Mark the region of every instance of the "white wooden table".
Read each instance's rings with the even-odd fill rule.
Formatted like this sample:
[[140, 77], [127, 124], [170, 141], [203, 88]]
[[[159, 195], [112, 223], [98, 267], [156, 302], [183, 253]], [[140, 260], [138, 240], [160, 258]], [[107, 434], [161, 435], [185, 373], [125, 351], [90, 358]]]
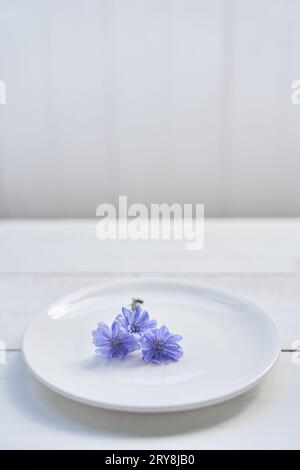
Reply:
[[[300, 365], [293, 364], [300, 358], [295, 341], [300, 339], [300, 219], [213, 219], [206, 222], [204, 249], [198, 252], [185, 251], [183, 241], [98, 241], [95, 235], [96, 221], [0, 221], [0, 337], [2, 348], [0, 353], [0, 448], [8, 449], [55, 448], [157, 449], [274, 448], [300, 448]], [[247, 297], [258, 303], [272, 316], [280, 331], [282, 352], [276, 365], [264, 381], [253, 390], [229, 402], [201, 410], [162, 415], [139, 415], [98, 410], [68, 400], [52, 392], [36, 381], [25, 368], [20, 351], [23, 332], [30, 320], [46, 308], [49, 303], [73, 290], [109, 279], [131, 275], [140, 276], [150, 273], [156, 275], [178, 276], [230, 290]]]

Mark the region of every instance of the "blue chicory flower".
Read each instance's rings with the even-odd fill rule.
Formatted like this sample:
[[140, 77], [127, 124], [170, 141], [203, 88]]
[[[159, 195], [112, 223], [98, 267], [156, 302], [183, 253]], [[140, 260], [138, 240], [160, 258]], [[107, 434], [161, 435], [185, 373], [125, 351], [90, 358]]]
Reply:
[[182, 357], [183, 353], [182, 348], [176, 343], [181, 340], [183, 340], [181, 336], [170, 333], [167, 327], [164, 324], [161, 328], [157, 328], [149, 331], [144, 334], [141, 338], [141, 343], [142, 355], [144, 362], [150, 362], [158, 364], [163, 363], [167, 363], [171, 362], [176, 361]]
[[139, 343], [133, 334], [132, 336], [129, 332], [122, 329], [120, 323], [116, 321], [114, 321], [111, 328], [103, 322], [99, 323], [98, 328], [92, 332], [93, 342], [96, 347], [96, 353], [108, 359], [115, 357], [120, 359], [124, 357], [129, 353], [134, 351], [140, 348]]
[[136, 304], [135, 309], [131, 310], [127, 308], [122, 308], [122, 314], [117, 315], [116, 319], [120, 324], [122, 328], [127, 331], [138, 339], [140, 338], [140, 336], [149, 330], [156, 328], [156, 320], [151, 320], [147, 311], [142, 311], [140, 304]]

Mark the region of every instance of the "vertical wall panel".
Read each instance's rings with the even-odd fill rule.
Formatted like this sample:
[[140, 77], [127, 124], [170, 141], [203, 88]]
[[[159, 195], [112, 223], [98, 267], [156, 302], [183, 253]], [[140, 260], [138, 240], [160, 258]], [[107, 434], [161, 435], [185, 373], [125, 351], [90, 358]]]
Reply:
[[118, 3], [117, 26], [117, 56], [118, 136], [122, 192], [128, 194], [130, 200], [150, 202], [203, 202], [210, 214], [217, 213], [221, 199], [222, 179], [220, 160], [220, 131], [221, 127], [220, 100], [222, 81], [222, 65], [223, 1], [200, 2], [196, 0], [137, 1], [131, 0]]
[[299, 153], [300, 147], [300, 134], [294, 134], [292, 144], [290, 127], [300, 122], [300, 107], [296, 110], [290, 100], [292, 80], [298, 78], [292, 73], [291, 51], [298, 49], [298, 67], [299, 73], [299, 32], [296, 38], [296, 30], [299, 30], [300, 10], [300, 2], [275, 0], [246, 0], [235, 1], [234, 18], [233, 65], [231, 90], [232, 106], [230, 128], [230, 143], [231, 162], [228, 174], [229, 183], [228, 206], [228, 213], [235, 215], [300, 215], [299, 181], [300, 167]]
[[58, 137], [58, 143], [56, 151], [58, 166], [58, 181], [62, 203], [60, 215], [93, 217], [99, 202], [113, 200], [116, 191], [114, 175], [119, 171], [116, 165], [115, 139], [114, 92], [114, 71], [112, 66], [114, 54], [113, 44], [114, 40], [112, 31], [114, 19], [113, 2], [105, 0], [65, 0], [57, 3], [57, 9], [51, 20], [51, 50], [50, 61], [52, 74], [51, 81], [53, 92], [52, 111], [54, 115]]
[[94, 216], [97, 205], [103, 201], [116, 202], [118, 194], [127, 194], [130, 202], [204, 202], [207, 215], [300, 215], [299, 183], [300, 105], [291, 105], [291, 82], [300, 78], [300, 2], [294, 0], [0, 0], [0, 77], [7, 82], [7, 105], [0, 105], [0, 216], [27, 217]]
[[8, 210], [11, 216], [37, 217], [62, 216], [94, 216], [98, 202], [112, 199], [113, 189], [114, 156], [111, 151], [110, 128], [112, 124], [109, 120], [110, 104], [105, 97], [110, 93], [111, 71], [108, 65], [111, 54], [108, 28], [110, 20], [109, 2], [96, 0], [85, 1], [77, 0], [50, 1], [26, 0], [0, 1], [0, 52], [2, 68], [7, 80], [8, 100], [1, 123], [2, 161], [2, 171], [8, 193], [7, 198]]
[[51, 210], [58, 206], [58, 192], [53, 191], [57, 169], [56, 156], [54, 152], [52, 143], [56, 141], [55, 129], [53, 129], [49, 107], [51, 92], [49, 61], [49, 10], [45, 4], [43, 9], [40, 2], [29, 0], [28, 2], [16, 1], [1, 1], [0, 8], [0, 41], [1, 73], [5, 77], [7, 88], [7, 104], [1, 110], [1, 164], [2, 178], [6, 192], [7, 211], [9, 215], [29, 216], [37, 213], [42, 214], [51, 214]]

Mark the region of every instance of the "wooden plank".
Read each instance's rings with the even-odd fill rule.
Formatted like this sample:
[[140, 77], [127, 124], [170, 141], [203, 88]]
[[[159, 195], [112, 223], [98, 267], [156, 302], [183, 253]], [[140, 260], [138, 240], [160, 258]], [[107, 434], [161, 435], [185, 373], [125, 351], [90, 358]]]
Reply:
[[[205, 256], [195, 255], [196, 261], [190, 262], [173, 247], [164, 245], [149, 251], [143, 247], [118, 251], [112, 243], [111, 250], [101, 248], [95, 260], [97, 239], [93, 245], [95, 222], [0, 223], [0, 236], [0, 293], [2, 301], [0, 311], [0, 339], [5, 342], [8, 349], [19, 349], [24, 329], [32, 318], [46, 308], [52, 301], [77, 289], [110, 279], [131, 275], [167, 274], [226, 289], [249, 298], [259, 304], [272, 316], [280, 331], [282, 348], [289, 349], [293, 341], [300, 338], [299, 310], [300, 304], [298, 249], [299, 221], [240, 221], [208, 221], [208, 247]], [[0, 364], [0, 448], [174, 448], [299, 448], [299, 406], [298, 399], [300, 380], [297, 366], [291, 363], [291, 353], [283, 353], [273, 370], [262, 384], [246, 394], [230, 402], [207, 409], [184, 413], [160, 416], [133, 415], [96, 410], [69, 401], [44, 388], [26, 370], [19, 352], [5, 352], [7, 365]], [[135, 272], [127, 269], [142, 264]], [[122, 261], [115, 261], [114, 256], [122, 256]], [[168, 261], [171, 253], [176, 260]], [[103, 265], [109, 268], [101, 272]]]
[[0, 221], [0, 272], [35, 272], [46, 273], [50, 272], [61, 273], [69, 272], [76, 273], [132, 272], [141, 273], [153, 272], [236, 273], [300, 273], [300, 219], [206, 219], [205, 224], [205, 238], [204, 247], [197, 251], [187, 251], [183, 240], [108, 240], [100, 241], [96, 236], [97, 219], [86, 221], [79, 220], [45, 221]]
[[8, 353], [7, 366], [0, 365], [0, 445], [2, 449], [76, 448], [80, 449], [97, 448], [115, 449], [132, 448], [159, 449], [163, 448], [174, 449], [216, 449], [273, 448], [277, 449], [300, 448], [299, 436], [300, 426], [298, 417], [300, 412], [299, 392], [300, 382], [299, 367], [291, 363], [291, 353], [282, 353], [274, 368], [259, 386], [239, 397], [223, 404], [196, 411], [156, 415], [132, 414], [106, 411], [81, 405], [61, 397], [47, 389], [28, 374], [19, 353]]

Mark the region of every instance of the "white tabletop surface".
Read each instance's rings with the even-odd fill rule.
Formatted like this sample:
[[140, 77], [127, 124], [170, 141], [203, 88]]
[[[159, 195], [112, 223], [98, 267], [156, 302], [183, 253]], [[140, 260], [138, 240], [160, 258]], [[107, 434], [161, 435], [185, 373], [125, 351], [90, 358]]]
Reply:
[[[184, 241], [99, 241], [95, 235], [96, 221], [0, 221], [0, 290], [1, 298], [0, 321], [0, 449], [62, 448], [87, 449], [164, 449], [267, 448], [300, 448], [300, 352], [294, 351], [300, 348], [300, 219], [212, 219], [206, 221], [204, 248], [200, 251], [185, 251]], [[23, 332], [31, 319], [45, 309], [52, 301], [79, 288], [112, 279], [127, 276], [149, 275], [174, 276], [226, 289], [255, 301], [271, 315], [279, 329], [282, 352], [274, 368], [260, 385], [247, 393], [226, 403], [200, 410], [161, 415], [143, 415], [106, 411], [78, 404], [55, 394], [35, 380], [26, 369], [20, 351]]]

